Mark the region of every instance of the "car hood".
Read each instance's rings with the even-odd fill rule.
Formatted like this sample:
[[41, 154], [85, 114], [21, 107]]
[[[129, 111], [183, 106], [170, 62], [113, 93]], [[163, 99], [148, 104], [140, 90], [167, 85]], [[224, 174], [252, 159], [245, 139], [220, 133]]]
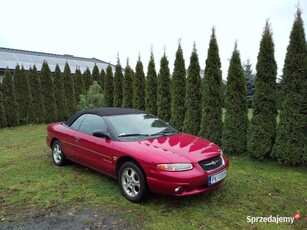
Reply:
[[142, 153], [148, 153], [152, 155], [156, 155], [158, 159], [166, 159], [170, 162], [186, 162], [187, 160], [194, 163], [206, 159], [211, 158], [220, 154], [220, 148], [215, 144], [205, 139], [188, 134], [184, 133], [168, 136], [136, 142], [129, 142], [129, 145], [133, 145], [137, 149], [143, 149]]

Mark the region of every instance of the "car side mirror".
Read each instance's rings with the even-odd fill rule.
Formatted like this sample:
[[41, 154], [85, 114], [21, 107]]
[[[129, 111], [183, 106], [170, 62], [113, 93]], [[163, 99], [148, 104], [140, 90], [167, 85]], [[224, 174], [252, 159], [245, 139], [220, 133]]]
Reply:
[[101, 138], [110, 139], [112, 138], [108, 135], [108, 134], [101, 130], [95, 130], [92, 134], [93, 136]]

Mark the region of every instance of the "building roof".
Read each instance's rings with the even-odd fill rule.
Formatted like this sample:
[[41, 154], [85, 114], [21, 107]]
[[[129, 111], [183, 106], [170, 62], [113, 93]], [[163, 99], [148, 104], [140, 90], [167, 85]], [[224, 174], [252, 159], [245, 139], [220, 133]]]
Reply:
[[39, 52], [30, 51], [15, 49], [6, 48], [0, 47], [0, 69], [4, 70], [4, 69], [8, 68], [14, 70], [17, 64], [24, 67], [25, 70], [28, 70], [35, 65], [39, 72], [41, 68], [44, 61], [47, 61], [48, 65], [52, 72], [54, 71], [56, 64], [58, 64], [62, 72], [64, 71], [64, 66], [67, 61], [73, 73], [77, 67], [82, 72], [86, 71], [87, 66], [91, 71], [96, 63], [100, 71], [102, 69], [106, 70], [108, 63], [95, 58], [88, 58], [78, 57], [71, 55], [66, 54], [64, 55], [55, 54]]

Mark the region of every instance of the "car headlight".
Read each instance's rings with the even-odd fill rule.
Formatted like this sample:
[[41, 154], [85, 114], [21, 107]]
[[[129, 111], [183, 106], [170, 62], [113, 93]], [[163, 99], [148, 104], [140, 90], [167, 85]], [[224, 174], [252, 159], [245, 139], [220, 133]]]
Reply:
[[224, 151], [220, 150], [220, 155], [223, 156], [223, 152]]
[[172, 164], [157, 164], [156, 167], [157, 168], [162, 171], [184, 171], [191, 170], [193, 167], [194, 166], [190, 163], [176, 163]]

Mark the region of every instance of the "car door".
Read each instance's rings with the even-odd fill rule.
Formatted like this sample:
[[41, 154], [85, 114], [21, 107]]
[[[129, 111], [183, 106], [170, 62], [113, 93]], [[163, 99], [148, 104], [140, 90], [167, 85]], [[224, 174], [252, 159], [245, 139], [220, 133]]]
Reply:
[[79, 129], [80, 126], [82, 122], [86, 116], [86, 114], [84, 114], [77, 118], [67, 129], [65, 133], [65, 138], [61, 137], [60, 139], [62, 143], [63, 150], [67, 158], [72, 160], [75, 161], [75, 158], [78, 158], [77, 153], [78, 155], [78, 151], [76, 148], [75, 134]]
[[107, 133], [108, 131], [107, 126], [105, 122], [102, 117], [94, 114], [87, 114], [80, 126], [78, 131], [74, 134], [76, 153], [76, 161], [83, 165], [106, 174], [113, 175], [112, 168], [112, 154], [113, 150], [112, 149], [113, 143], [110, 139], [96, 137], [91, 134], [95, 131], [101, 130]]

